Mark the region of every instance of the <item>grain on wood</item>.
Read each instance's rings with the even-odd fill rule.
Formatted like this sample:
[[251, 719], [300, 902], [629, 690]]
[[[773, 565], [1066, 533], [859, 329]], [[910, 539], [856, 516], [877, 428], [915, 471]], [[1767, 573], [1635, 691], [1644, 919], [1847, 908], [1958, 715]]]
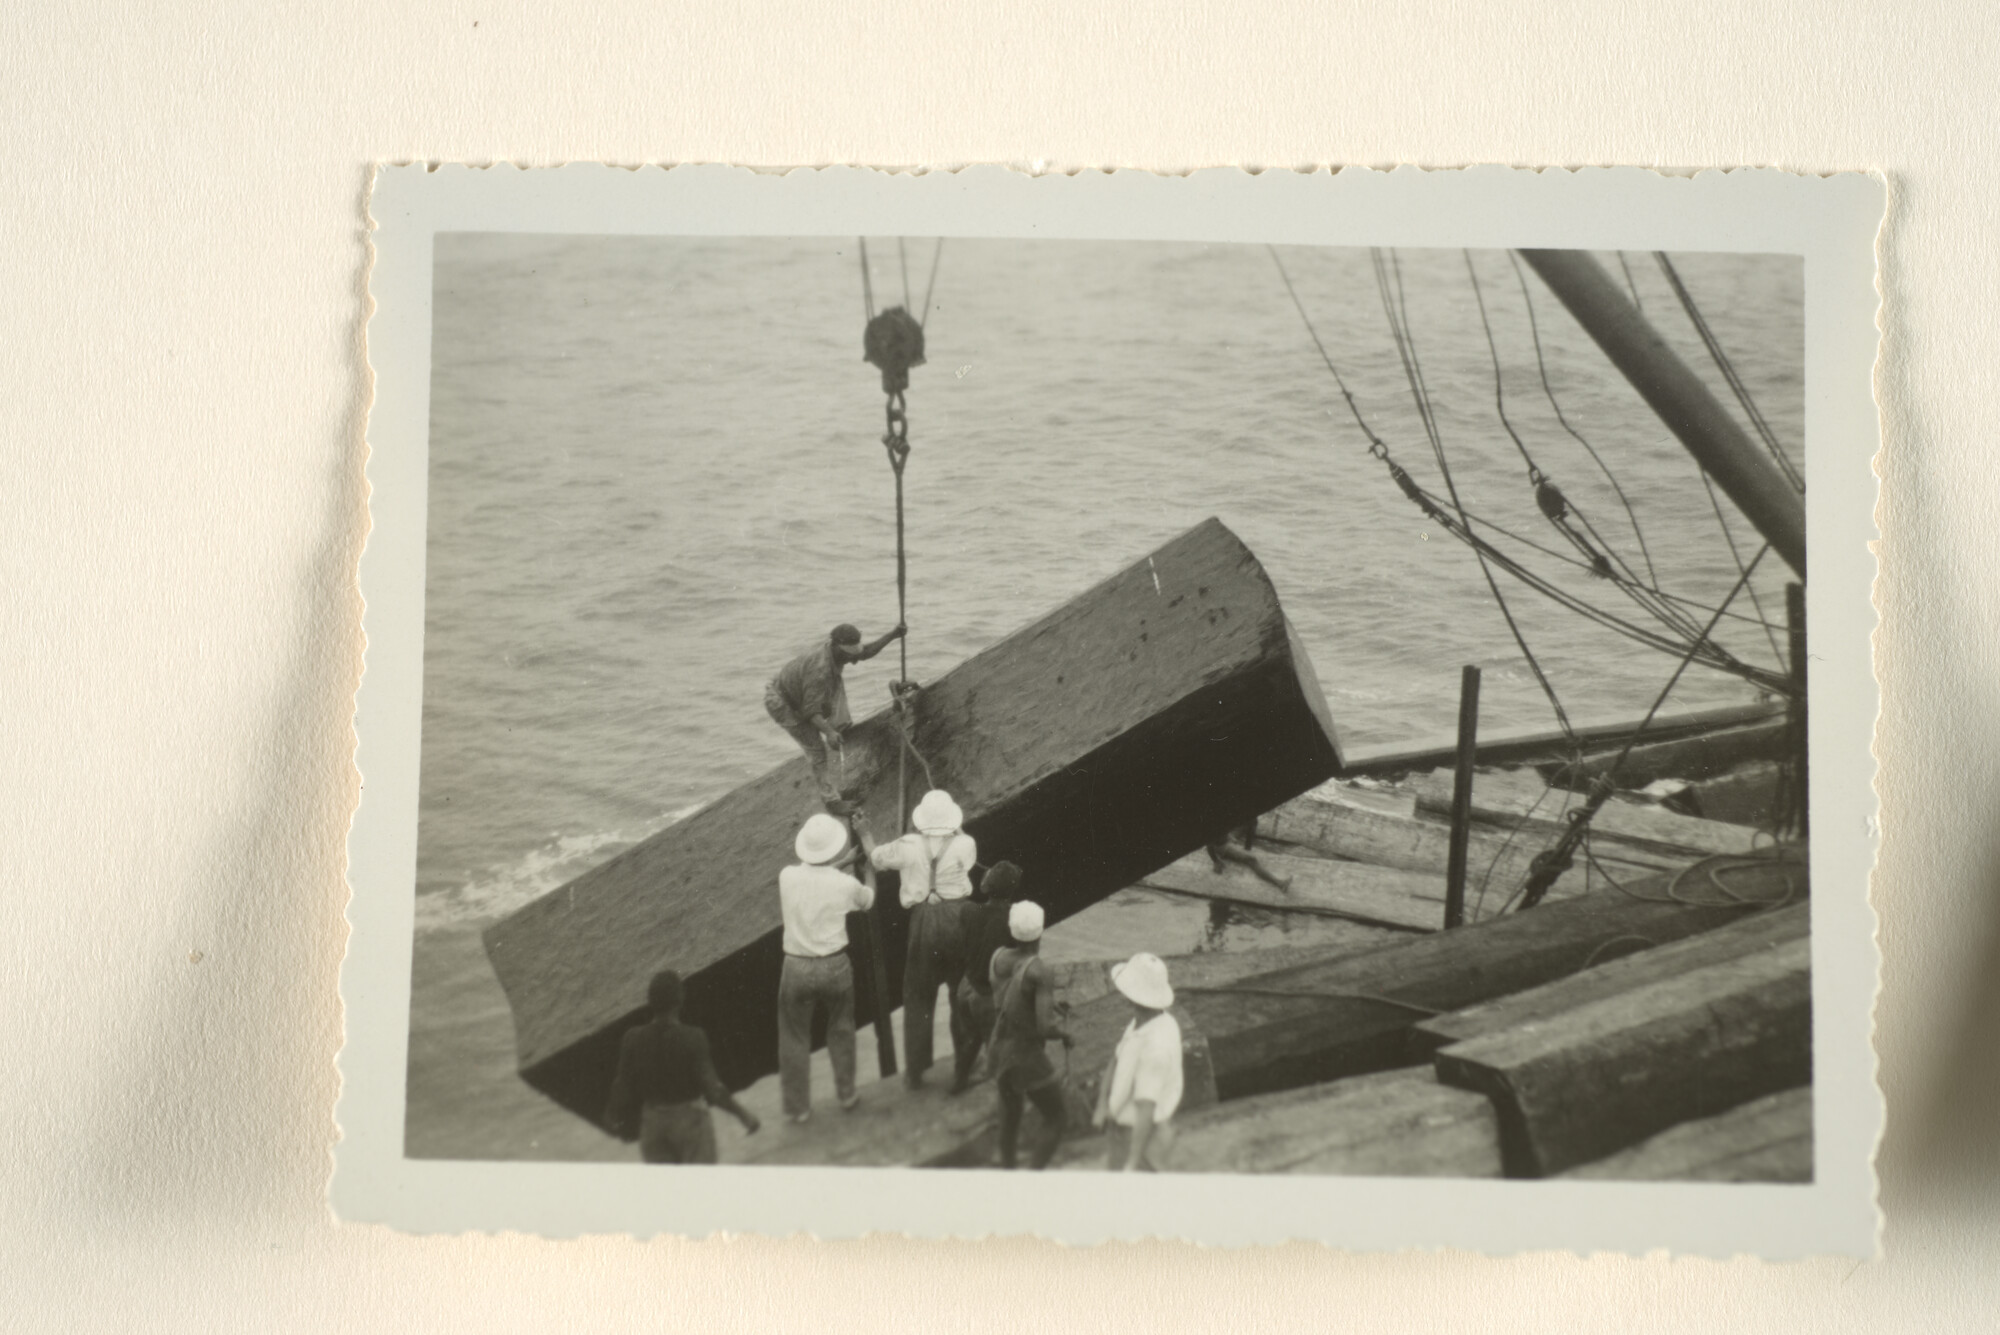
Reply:
[[[1654, 805], [1612, 797], [1594, 815], [1591, 825], [1600, 853], [1681, 857], [1751, 853], [1758, 845], [1760, 830], [1687, 815]], [[1524, 819], [1543, 838], [1560, 830], [1564, 808], [1577, 806], [1579, 798], [1563, 789], [1552, 790], [1534, 771], [1483, 771], [1475, 777], [1473, 805], [1475, 819], [1510, 828]], [[1420, 809], [1434, 814], [1450, 810], [1453, 774], [1434, 770], [1410, 779]]]
[[1813, 1091], [1809, 1085], [1756, 1099], [1712, 1117], [1682, 1123], [1629, 1148], [1561, 1173], [1564, 1178], [1594, 1180], [1806, 1183], [1814, 1178]]
[[1810, 939], [1798, 938], [1587, 1003], [1549, 1018], [1442, 1048], [1433, 1059], [1440, 1081], [1492, 1096], [1500, 1117], [1509, 1176], [1543, 1177], [1622, 1149], [1682, 1121], [1705, 1117], [1759, 1096], [1811, 1081]]
[[1578, 1006], [1807, 936], [1811, 906], [1803, 902], [1757, 914], [1672, 943], [1659, 946], [1636, 934], [1626, 942], [1613, 943], [1605, 952], [1623, 948], [1630, 952], [1541, 986], [1421, 1021], [1411, 1030], [1411, 1058], [1426, 1061], [1444, 1047], [1555, 1018]]

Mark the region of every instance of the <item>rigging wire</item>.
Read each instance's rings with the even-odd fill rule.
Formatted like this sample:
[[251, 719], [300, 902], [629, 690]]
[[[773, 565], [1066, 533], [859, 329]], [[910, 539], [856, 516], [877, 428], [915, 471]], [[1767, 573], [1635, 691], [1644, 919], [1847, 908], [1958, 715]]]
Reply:
[[1621, 250], [1616, 253], [1635, 307], [1643, 317], [1644, 308], [1630, 267], [1625, 252]]
[[1582, 446], [1604, 475], [1626, 512], [1647, 569], [1651, 584], [1657, 588], [1659, 581], [1643, 532], [1631, 503], [1612, 471], [1588, 440], [1570, 423], [1554, 393], [1549, 375], [1533, 299], [1517, 254], [1509, 249], [1508, 256], [1524, 298], [1541, 382], [1557, 421], [1569, 435]]
[[[1698, 468], [1699, 472], [1712, 509], [1734, 563], [1741, 573], [1744, 567], [1739, 548], [1706, 468]], [[1756, 619], [1761, 623], [1775, 662], [1782, 668], [1787, 664], [1785, 654], [1779, 649], [1774, 628], [1764, 611], [1754, 585], [1747, 589], [1757, 614]]]
[[1804, 480], [1790, 460], [1739, 374], [1683, 282], [1670, 257], [1663, 251], [1655, 251], [1655, 258], [1710, 355], [1762, 442], [1794, 489], [1804, 491]]
[[[1405, 373], [1421, 414], [1452, 503], [1469, 538], [1472, 526], [1460, 501], [1430, 406], [1414, 346], [1407, 329], [1407, 302], [1402, 299], [1400, 315], [1392, 296], [1387, 271], [1379, 247], [1371, 250], [1384, 309], [1404, 362]], [[1549, 701], [1562, 733], [1576, 746], [1575, 732], [1560, 698], [1518, 626], [1487, 561], [1484, 549], [1489, 543], [1474, 547], [1483, 574], [1512, 636]], [[1403, 298], [1399, 259], [1395, 271], [1397, 298]]]
[[928, 280], [926, 285], [924, 305], [918, 321], [920, 329], [927, 323], [928, 314], [932, 304], [932, 298], [939, 266], [944, 238], [940, 237], [936, 241]]
[[[1645, 584], [1596, 528], [1579, 506], [1562, 492], [1536, 462], [1505, 411], [1503, 370], [1476, 267], [1469, 249], [1462, 251], [1493, 368], [1496, 412], [1526, 465], [1538, 506], [1545, 518], [1588, 562], [1592, 573], [1613, 582], [1636, 605], [1682, 636], [1694, 633], [1696, 625], [1656, 589]], [[1572, 529], [1566, 521], [1572, 515], [1582, 524], [1588, 538]]]

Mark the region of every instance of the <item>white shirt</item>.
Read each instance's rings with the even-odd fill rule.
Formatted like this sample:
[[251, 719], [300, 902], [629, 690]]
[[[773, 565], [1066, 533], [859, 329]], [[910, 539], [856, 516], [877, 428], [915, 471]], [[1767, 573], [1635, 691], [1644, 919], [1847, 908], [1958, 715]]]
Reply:
[[874, 890], [854, 877], [833, 867], [810, 864], [786, 866], [780, 873], [779, 884], [783, 922], [783, 949], [788, 955], [823, 957], [838, 953], [847, 947], [846, 914], [870, 909], [874, 901]]
[[[901, 874], [899, 899], [904, 908], [913, 908], [932, 896], [947, 901], [968, 898], [972, 892], [970, 873], [978, 860], [975, 839], [961, 832], [948, 837], [927, 836], [914, 832], [876, 847], [870, 857], [877, 870], [897, 870]], [[936, 877], [931, 876], [935, 864]]]
[[1108, 1110], [1113, 1120], [1124, 1127], [1136, 1126], [1138, 1100], [1152, 1100], [1155, 1124], [1169, 1122], [1183, 1095], [1182, 1033], [1172, 1014], [1163, 1012], [1141, 1026], [1135, 1021], [1127, 1026], [1117, 1046]]

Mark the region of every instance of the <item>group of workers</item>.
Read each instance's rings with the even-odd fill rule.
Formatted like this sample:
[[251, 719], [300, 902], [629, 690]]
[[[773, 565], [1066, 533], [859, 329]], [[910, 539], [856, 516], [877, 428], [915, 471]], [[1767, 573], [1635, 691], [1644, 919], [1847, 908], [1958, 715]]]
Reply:
[[[766, 689], [766, 711], [806, 752], [825, 811], [809, 818], [795, 835], [796, 862], [778, 872], [783, 957], [776, 1004], [783, 1115], [798, 1125], [811, 1119], [810, 1056], [814, 1019], [823, 1015], [836, 1101], [845, 1113], [858, 1108], [854, 970], [848, 952], [847, 915], [873, 909], [875, 888], [855, 873], [863, 859], [875, 870], [898, 872], [901, 904], [910, 917], [903, 994], [904, 1082], [922, 1088], [932, 1065], [937, 992], [946, 989], [953, 1049], [952, 1096], [990, 1075], [998, 1101], [1000, 1167], [1016, 1168], [1025, 1109], [1032, 1104], [1039, 1115], [1027, 1162], [1038, 1170], [1051, 1162], [1070, 1120], [1062, 1079], [1048, 1055], [1047, 1043], [1073, 1044], [1051, 970], [1040, 956], [1045, 910], [1024, 895], [1024, 872], [1010, 861], [997, 862], [975, 883], [979, 852], [957, 802], [942, 788], [926, 792], [911, 813], [911, 832], [878, 843], [846, 794], [842, 734], [851, 722], [840, 672], [847, 664], [872, 658], [905, 632], [902, 624], [868, 644], [854, 626], [842, 624], [820, 645], [788, 663]], [[681, 1021], [682, 980], [670, 970], [652, 980], [649, 1022], [625, 1032], [606, 1124], [639, 1144], [647, 1162], [716, 1162], [710, 1106], [728, 1111], [754, 1134], [759, 1120], [736, 1101], [716, 1075], [704, 1032]], [[1173, 1118], [1183, 1091], [1182, 1044], [1167, 967], [1156, 955], [1142, 952], [1111, 969], [1112, 983], [1134, 1012], [1098, 1082], [1092, 1122], [1107, 1132], [1107, 1167], [1154, 1172], [1169, 1163]], [[1212, 859], [1250, 862], [1258, 874], [1273, 880], [1248, 852], [1218, 852], [1226, 837], [1209, 846]]]

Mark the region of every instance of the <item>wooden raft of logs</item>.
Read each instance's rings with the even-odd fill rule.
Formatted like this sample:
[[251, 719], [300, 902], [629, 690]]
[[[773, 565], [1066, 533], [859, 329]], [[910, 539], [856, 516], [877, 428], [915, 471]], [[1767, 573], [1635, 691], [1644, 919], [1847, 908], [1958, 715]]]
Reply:
[[[1335, 734], [1317, 683], [1262, 566], [1236, 536], [1212, 518], [923, 687], [916, 704], [912, 739], [934, 782], [958, 799], [987, 864], [1005, 857], [1018, 863], [1054, 923], [1328, 778], [1340, 764]], [[648, 978], [671, 967], [687, 978], [686, 1018], [708, 1030], [723, 1080], [738, 1087], [776, 1068], [775, 1002], [781, 961], [777, 873], [791, 861], [794, 832], [820, 805], [802, 757], [779, 767], [488, 928], [484, 943], [514, 1013], [520, 1071], [529, 1083], [587, 1119], [601, 1120], [622, 1030], [642, 1019]], [[899, 832], [898, 723], [885, 711], [852, 727], [845, 745], [851, 788], [874, 831]], [[899, 997], [906, 923], [889, 876], [876, 906], [892, 998]], [[873, 1019], [867, 957], [856, 958], [860, 1022]], [[904, 800], [913, 805], [926, 781], [914, 758]], [[849, 932], [859, 955], [868, 937], [857, 920]], [[757, 708], [755, 688], [745, 686], [745, 708]]]

